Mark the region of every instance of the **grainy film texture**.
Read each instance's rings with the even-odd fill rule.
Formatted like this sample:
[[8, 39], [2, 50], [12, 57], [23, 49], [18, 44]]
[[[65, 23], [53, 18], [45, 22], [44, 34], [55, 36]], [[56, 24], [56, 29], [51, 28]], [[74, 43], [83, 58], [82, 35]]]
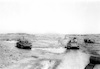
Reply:
[[99, 69], [100, 67], [100, 46], [99, 48], [100, 42], [100, 35], [92, 35], [94, 34], [88, 35], [69, 35], [61, 34], [63, 35], [53, 34], [35, 34], [17, 33], [10, 33], [6, 34], [0, 34], [0, 69]]

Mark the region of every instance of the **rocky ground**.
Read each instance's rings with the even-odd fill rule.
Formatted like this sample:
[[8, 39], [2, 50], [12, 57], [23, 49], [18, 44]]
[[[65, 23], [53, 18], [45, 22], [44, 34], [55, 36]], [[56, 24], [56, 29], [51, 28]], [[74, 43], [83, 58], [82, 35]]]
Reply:
[[[69, 68], [67, 69], [84, 69], [85, 67], [89, 62], [89, 58], [92, 54], [92, 56], [98, 56], [99, 58], [100, 50], [99, 46], [100, 40], [99, 42], [100, 35], [68, 35], [48, 34], [47, 35], [45, 34], [38, 35], [38, 34], [31, 35], [29, 34], [21, 33], [13, 34], [15, 33], [12, 33], [8, 34], [1, 34], [0, 37], [0, 69], [63, 69]], [[25, 48], [21, 46], [21, 47], [18, 48], [16, 45], [16, 43], [19, 41], [24, 41], [22, 42], [25, 47]], [[64, 51], [60, 52], [58, 51], [61, 51], [57, 49], [63, 48], [62, 50]], [[74, 47], [80, 48], [78, 49], [70, 49]], [[55, 52], [53, 51], [52, 50], [52, 49], [56, 51]]]

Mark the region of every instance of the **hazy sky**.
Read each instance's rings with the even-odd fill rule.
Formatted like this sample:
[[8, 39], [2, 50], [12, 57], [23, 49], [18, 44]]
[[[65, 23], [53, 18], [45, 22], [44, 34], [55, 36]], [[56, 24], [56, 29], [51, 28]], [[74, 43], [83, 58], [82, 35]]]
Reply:
[[18, 32], [27, 33], [52, 33], [75, 34], [88, 34], [95, 33], [93, 34], [99, 33], [100, 35], [100, 1], [94, 1], [86, 0], [80, 1], [82, 0], [77, 1], [73, 0], [69, 1], [65, 0], [20, 0], [16, 1], [12, 0], [3, 0], [1, 1], [0, 2], [0, 33], [6, 33], [6, 32], [10, 33], [14, 32], [14, 33]]

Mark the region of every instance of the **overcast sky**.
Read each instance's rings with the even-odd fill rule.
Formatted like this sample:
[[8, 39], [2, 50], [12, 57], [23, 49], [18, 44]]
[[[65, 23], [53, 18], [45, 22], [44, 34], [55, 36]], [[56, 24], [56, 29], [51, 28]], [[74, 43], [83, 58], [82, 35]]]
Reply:
[[0, 33], [33, 33], [52, 33], [69, 34], [95, 34], [99, 33], [100, 35], [100, 1], [96, 1], [84, 0], [83, 1], [79, 0], [80, 1], [72, 0], [69, 1], [65, 0], [16, 0], [18, 1], [12, 0], [1, 0], [0, 3]]

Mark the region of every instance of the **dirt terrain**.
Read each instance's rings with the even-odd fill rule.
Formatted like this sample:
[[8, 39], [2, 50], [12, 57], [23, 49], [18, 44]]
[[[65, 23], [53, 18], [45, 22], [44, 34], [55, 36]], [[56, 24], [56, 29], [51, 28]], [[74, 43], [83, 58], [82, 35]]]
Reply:
[[[36, 34], [32, 35], [23, 33], [19, 33], [15, 34], [13, 33], [9, 33], [11, 34], [1, 34], [0, 37], [0, 69], [63, 69], [69, 68], [67, 69], [84, 69], [85, 67], [89, 62], [89, 58], [92, 54], [92, 56], [96, 56], [100, 57], [100, 53], [99, 42], [100, 44], [99, 37], [100, 39], [99, 35], [66, 35], [56, 35], [58, 34], [48, 35], [49, 34], [45, 35], [41, 34], [41, 35]], [[19, 41], [23, 41], [23, 43], [27, 48], [22, 48], [23, 47], [17, 48], [16, 43]], [[68, 49], [71, 47], [73, 48], [76, 47], [80, 49]], [[29, 48], [26, 46], [30, 46], [30, 48]], [[74, 37], [74, 41], [73, 39]], [[69, 45], [69, 48], [68, 47]], [[53, 51], [54, 50], [56, 51]]]

